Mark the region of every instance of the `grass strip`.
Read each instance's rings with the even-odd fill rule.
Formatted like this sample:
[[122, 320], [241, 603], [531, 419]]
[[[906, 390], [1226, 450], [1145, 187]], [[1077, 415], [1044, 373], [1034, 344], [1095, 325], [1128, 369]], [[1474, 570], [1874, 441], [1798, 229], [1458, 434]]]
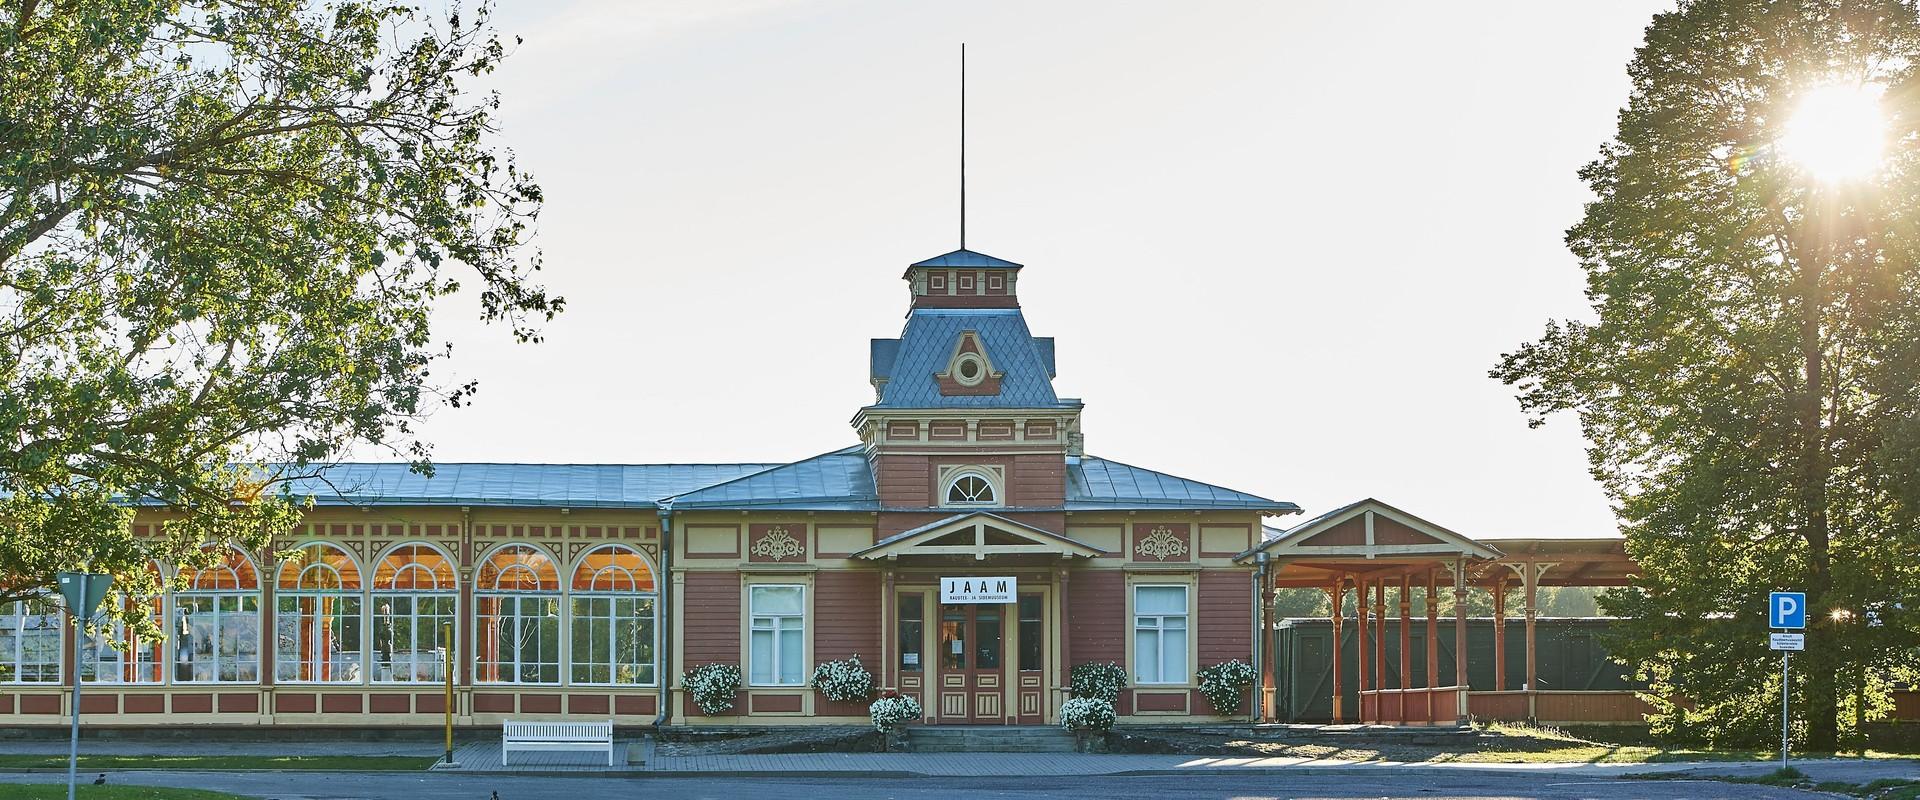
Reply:
[[[82, 755], [78, 761], [81, 772], [123, 770], [314, 770], [337, 771], [420, 771], [429, 768], [438, 758], [433, 756], [253, 755]], [[25, 769], [66, 768], [68, 759], [65, 755], [0, 754], [0, 769]]]

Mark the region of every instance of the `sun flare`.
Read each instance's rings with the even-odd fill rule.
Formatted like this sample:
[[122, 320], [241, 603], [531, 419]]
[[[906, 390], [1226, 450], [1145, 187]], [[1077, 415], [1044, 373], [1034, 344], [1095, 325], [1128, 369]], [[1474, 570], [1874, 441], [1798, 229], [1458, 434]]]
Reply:
[[1881, 109], [1883, 87], [1873, 84], [1835, 84], [1812, 89], [1803, 96], [1786, 124], [1778, 143], [1781, 153], [1821, 181], [1837, 182], [1866, 176], [1877, 170], [1882, 162], [1886, 122]]

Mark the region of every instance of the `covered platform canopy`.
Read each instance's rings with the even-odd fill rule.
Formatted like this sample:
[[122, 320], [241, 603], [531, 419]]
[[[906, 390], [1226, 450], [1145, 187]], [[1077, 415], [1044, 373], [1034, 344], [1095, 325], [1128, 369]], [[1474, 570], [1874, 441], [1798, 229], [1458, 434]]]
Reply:
[[[1620, 538], [1541, 538], [1476, 540], [1370, 497], [1330, 511], [1285, 530], [1269, 530], [1261, 543], [1238, 556], [1240, 562], [1260, 565], [1264, 612], [1277, 588], [1317, 588], [1331, 596], [1334, 641], [1338, 643], [1351, 587], [1360, 643], [1359, 721], [1372, 723], [1465, 724], [1469, 712], [1467, 685], [1438, 686], [1438, 647], [1426, 647], [1425, 682], [1420, 686], [1385, 687], [1389, 674], [1413, 683], [1410, 646], [1414, 587], [1424, 588], [1426, 641], [1438, 641], [1438, 601], [1443, 580], [1454, 596], [1454, 642], [1465, 642], [1467, 593], [1472, 586], [1487, 589], [1495, 599], [1495, 692], [1506, 692], [1504, 619], [1508, 589], [1522, 589], [1524, 600], [1527, 692], [1537, 687], [1535, 622], [1540, 586], [1624, 586], [1637, 571]], [[1390, 611], [1387, 604], [1388, 587], [1399, 587], [1399, 670], [1392, 674], [1385, 663]], [[1333, 648], [1333, 719], [1343, 721], [1340, 647]], [[1262, 653], [1273, 652], [1273, 626], [1264, 613], [1260, 624]], [[1467, 647], [1455, 647], [1453, 676], [1467, 676]], [[1263, 689], [1272, 690], [1272, 670], [1264, 670]], [[1273, 709], [1270, 693], [1262, 708]]]

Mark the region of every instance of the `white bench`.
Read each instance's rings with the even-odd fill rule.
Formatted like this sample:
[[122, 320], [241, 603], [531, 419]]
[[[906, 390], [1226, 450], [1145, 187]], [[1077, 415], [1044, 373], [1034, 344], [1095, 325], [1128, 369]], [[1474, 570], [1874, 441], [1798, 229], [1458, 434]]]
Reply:
[[560, 750], [591, 751], [606, 750], [608, 767], [614, 766], [613, 724], [611, 720], [603, 722], [538, 722], [509, 720], [503, 723], [503, 731], [501, 764], [506, 767], [509, 751], [543, 751]]

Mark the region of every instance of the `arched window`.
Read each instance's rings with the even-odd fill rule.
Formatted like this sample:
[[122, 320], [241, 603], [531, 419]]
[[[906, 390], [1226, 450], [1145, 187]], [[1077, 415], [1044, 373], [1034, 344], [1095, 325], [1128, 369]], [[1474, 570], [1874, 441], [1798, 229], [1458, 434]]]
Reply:
[[172, 633], [175, 682], [257, 682], [259, 678], [259, 580], [252, 560], [236, 547], [224, 546], [219, 548], [221, 559], [205, 569], [184, 568], [186, 589], [176, 594]]
[[654, 662], [656, 605], [655, 583], [652, 571], [639, 552], [621, 544], [607, 544], [588, 551], [574, 569], [570, 586], [570, 682], [579, 684], [653, 685], [655, 679]]
[[560, 683], [560, 596], [557, 570], [551, 558], [538, 548], [522, 544], [509, 544], [496, 549], [481, 563], [476, 576], [476, 621], [480, 632], [477, 682], [543, 684]]
[[379, 562], [373, 574], [373, 649], [376, 659], [372, 678], [377, 682], [441, 682], [445, 676], [446, 650], [456, 639], [448, 638], [449, 627], [456, 624], [458, 595], [456, 575], [452, 559], [434, 546], [422, 543], [409, 543], [392, 548]]
[[[117, 620], [101, 628], [89, 632], [80, 669], [83, 680], [90, 683], [160, 683], [165, 679], [161, 654], [162, 640], [157, 636], [142, 636], [122, 622]], [[164, 590], [148, 595], [128, 595], [117, 592], [109, 602], [118, 603], [129, 609], [144, 609], [150, 615], [154, 628], [165, 630]], [[148, 562], [147, 571], [154, 586], [164, 587], [165, 581], [158, 564]], [[125, 585], [126, 581], [116, 580], [116, 584]]]
[[51, 600], [24, 600], [0, 605], [0, 683], [57, 683], [62, 680], [61, 661], [63, 613], [58, 603]]
[[989, 506], [997, 504], [997, 494], [993, 482], [985, 475], [972, 471], [966, 471], [958, 474], [949, 481], [945, 493], [944, 505]]
[[297, 548], [279, 564], [275, 598], [276, 682], [359, 682], [364, 679], [362, 584], [360, 569], [350, 554], [335, 544], [316, 542]]

